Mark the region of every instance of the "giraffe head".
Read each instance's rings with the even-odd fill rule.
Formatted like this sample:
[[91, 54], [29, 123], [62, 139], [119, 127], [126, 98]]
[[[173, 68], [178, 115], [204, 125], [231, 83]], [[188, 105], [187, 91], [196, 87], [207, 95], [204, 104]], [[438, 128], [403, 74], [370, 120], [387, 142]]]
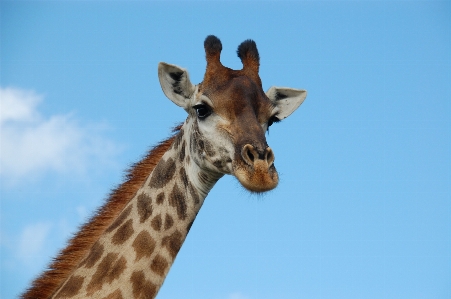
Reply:
[[166, 96], [177, 105], [184, 108], [189, 115], [183, 128], [189, 139], [190, 157], [202, 168], [213, 173], [234, 175], [245, 188], [253, 192], [261, 192], [270, 190], [276, 187], [278, 183], [278, 175], [274, 165], [275, 155], [268, 145], [264, 134], [272, 124], [287, 117], [302, 104], [306, 96], [306, 91], [291, 88], [271, 87], [265, 94], [259, 75], [259, 54], [254, 41], [248, 39], [239, 45], [237, 53], [243, 64], [243, 68], [239, 70], [233, 70], [222, 65], [219, 58], [223, 46], [216, 36], [208, 36], [204, 42], [207, 64], [207, 68], [202, 82], [196, 85], [191, 83], [188, 72], [184, 69], [177, 66], [160, 62], [158, 70], [160, 83]]

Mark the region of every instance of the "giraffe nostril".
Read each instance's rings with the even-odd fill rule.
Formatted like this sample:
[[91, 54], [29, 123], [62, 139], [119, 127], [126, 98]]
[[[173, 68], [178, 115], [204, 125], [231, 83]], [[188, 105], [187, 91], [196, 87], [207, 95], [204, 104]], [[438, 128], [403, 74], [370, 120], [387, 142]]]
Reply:
[[249, 144], [246, 144], [243, 148], [241, 154], [244, 161], [248, 164], [253, 167], [255, 163], [259, 162], [257, 160], [266, 162], [269, 168], [273, 164], [275, 157], [274, 159], [274, 154], [270, 147], [267, 147], [263, 152], [259, 153], [256, 148]]
[[254, 161], [254, 155], [249, 151], [247, 151], [247, 154], [251, 161]]
[[247, 144], [242, 148], [241, 155], [243, 159], [249, 166], [253, 166], [254, 165], [254, 161], [258, 154], [255, 150], [253, 146], [249, 144]]
[[268, 167], [272, 167], [271, 166], [274, 162], [275, 158], [274, 154], [271, 148], [269, 147], [265, 150], [266, 154], [266, 160], [268, 164]]

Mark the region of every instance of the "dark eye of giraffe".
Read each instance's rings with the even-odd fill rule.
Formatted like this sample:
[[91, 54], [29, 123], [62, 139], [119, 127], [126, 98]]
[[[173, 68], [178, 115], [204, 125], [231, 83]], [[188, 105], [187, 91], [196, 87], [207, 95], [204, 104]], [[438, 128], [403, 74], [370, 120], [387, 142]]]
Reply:
[[196, 110], [197, 117], [200, 119], [204, 119], [210, 115], [212, 111], [210, 107], [207, 105], [203, 104], [199, 104], [192, 107]]

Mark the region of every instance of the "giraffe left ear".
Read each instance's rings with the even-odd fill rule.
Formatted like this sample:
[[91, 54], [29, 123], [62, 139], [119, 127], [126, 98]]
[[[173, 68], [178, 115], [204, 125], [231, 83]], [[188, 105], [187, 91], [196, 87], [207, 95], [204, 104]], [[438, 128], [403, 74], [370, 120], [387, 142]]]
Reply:
[[305, 99], [307, 95], [307, 91], [303, 90], [296, 89], [283, 87], [277, 87], [273, 86], [266, 92], [266, 96], [270, 99], [273, 104], [275, 104], [278, 109], [277, 118], [281, 120], [287, 117], [291, 114], [302, 104]]
[[188, 71], [178, 66], [161, 62], [160, 62], [158, 66], [158, 73], [160, 84], [166, 96], [177, 105], [184, 108], [186, 111], [189, 106], [190, 99], [193, 94], [195, 90], [195, 86], [190, 82]]

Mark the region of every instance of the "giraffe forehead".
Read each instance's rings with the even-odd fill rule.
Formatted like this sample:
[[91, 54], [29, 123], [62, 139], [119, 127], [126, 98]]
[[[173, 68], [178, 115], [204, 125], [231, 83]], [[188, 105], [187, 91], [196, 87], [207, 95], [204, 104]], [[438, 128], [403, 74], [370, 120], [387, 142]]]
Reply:
[[254, 80], [244, 75], [234, 76], [216, 88], [205, 88], [204, 94], [210, 99], [214, 107], [215, 112], [223, 117], [232, 120], [243, 114], [253, 114], [257, 116], [257, 119], [269, 117], [273, 109], [273, 105], [272, 104], [263, 91], [261, 85], [256, 83]]

